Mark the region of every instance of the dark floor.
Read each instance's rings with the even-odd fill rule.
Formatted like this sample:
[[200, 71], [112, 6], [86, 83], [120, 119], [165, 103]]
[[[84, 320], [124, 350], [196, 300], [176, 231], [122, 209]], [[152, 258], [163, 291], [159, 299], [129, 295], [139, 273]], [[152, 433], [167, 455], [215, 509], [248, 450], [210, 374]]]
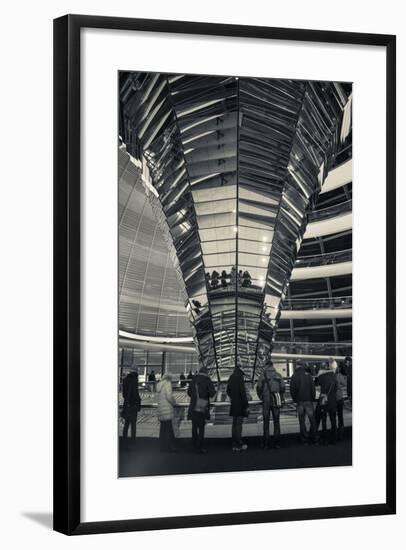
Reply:
[[205, 443], [208, 453], [204, 455], [196, 453], [192, 447], [191, 440], [183, 438], [177, 440], [177, 453], [160, 453], [159, 448], [159, 440], [155, 438], [137, 438], [134, 446], [130, 446], [128, 450], [123, 448], [123, 444], [120, 440], [119, 465], [119, 477], [222, 472], [233, 471], [262, 470], [335, 466], [352, 466], [352, 433], [351, 428], [347, 428], [344, 435], [344, 439], [333, 445], [304, 445], [299, 442], [297, 434], [290, 434], [282, 436], [280, 449], [261, 450], [261, 439], [257, 437], [250, 437], [244, 438], [249, 447], [246, 451], [238, 452], [232, 452], [230, 439], [208, 438]]

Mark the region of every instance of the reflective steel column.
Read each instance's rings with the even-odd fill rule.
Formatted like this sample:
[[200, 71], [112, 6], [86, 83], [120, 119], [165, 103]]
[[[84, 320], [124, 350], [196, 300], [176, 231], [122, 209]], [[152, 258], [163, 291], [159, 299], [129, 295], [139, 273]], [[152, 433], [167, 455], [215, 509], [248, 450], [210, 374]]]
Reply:
[[144, 171], [144, 184], [164, 233], [185, 292], [185, 306], [194, 330], [195, 340], [202, 362], [220, 378], [227, 376], [237, 361], [252, 378], [272, 349], [282, 302], [286, 294], [291, 273], [310, 213], [340, 142], [341, 125], [347, 96], [341, 84], [249, 78], [129, 73], [122, 78], [120, 92], [120, 133], [127, 150]]

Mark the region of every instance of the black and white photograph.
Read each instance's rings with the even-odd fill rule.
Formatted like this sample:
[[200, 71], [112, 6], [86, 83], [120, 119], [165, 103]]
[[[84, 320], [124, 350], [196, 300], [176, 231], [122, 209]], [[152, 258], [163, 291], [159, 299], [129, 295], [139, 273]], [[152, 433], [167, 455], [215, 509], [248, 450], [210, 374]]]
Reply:
[[352, 113], [353, 87], [351, 82], [278, 79], [253, 77], [118, 71], [118, 347], [117, 373], [118, 477], [309, 468], [352, 466], [352, 298]]

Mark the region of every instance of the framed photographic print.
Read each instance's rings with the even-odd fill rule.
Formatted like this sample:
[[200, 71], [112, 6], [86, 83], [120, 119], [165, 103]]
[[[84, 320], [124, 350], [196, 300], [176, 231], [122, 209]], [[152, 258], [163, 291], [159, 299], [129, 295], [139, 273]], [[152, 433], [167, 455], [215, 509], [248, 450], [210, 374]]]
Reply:
[[395, 513], [395, 36], [384, 35], [71, 15], [54, 20], [54, 528], [65, 535], [388, 514]]

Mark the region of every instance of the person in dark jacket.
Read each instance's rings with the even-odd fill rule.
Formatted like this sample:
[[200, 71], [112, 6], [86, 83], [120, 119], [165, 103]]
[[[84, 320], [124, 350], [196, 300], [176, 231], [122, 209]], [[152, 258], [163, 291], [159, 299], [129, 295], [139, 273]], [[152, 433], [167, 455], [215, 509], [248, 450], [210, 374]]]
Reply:
[[290, 393], [293, 400], [296, 404], [299, 421], [301, 442], [308, 443], [309, 437], [306, 428], [306, 416], [310, 424], [310, 441], [315, 443], [317, 439], [316, 432], [316, 423], [313, 403], [315, 400], [315, 386], [312, 375], [308, 373], [303, 365], [299, 364], [291, 378], [290, 385]]
[[244, 271], [243, 274], [243, 279], [242, 286], [247, 288], [251, 287], [252, 281], [250, 273], [248, 271]]
[[[320, 394], [317, 409], [317, 426], [322, 421], [322, 442], [325, 444], [330, 443], [335, 444], [337, 437], [337, 424], [336, 420], [337, 410], [337, 381], [334, 368], [335, 361], [330, 360], [328, 366], [321, 368], [317, 376], [316, 385], [320, 387]], [[330, 419], [331, 431], [328, 435], [327, 427], [327, 415]]]
[[273, 444], [274, 448], [280, 448], [280, 411], [284, 401], [285, 383], [282, 376], [276, 370], [273, 365], [272, 361], [268, 360], [265, 368], [263, 372], [260, 376], [257, 383], [256, 389], [258, 397], [262, 400], [263, 416], [263, 445], [264, 449], [268, 449], [270, 445], [269, 423], [271, 413], [273, 418], [274, 429]]
[[131, 426], [131, 439], [134, 444], [136, 437], [136, 428], [137, 416], [141, 406], [141, 400], [138, 388], [138, 373], [135, 371], [131, 371], [123, 381], [123, 393], [124, 403], [122, 413], [121, 413], [124, 420], [123, 437], [126, 448], [128, 445], [128, 431]]
[[242, 439], [242, 427], [244, 417], [248, 416], [248, 400], [245, 388], [244, 379], [244, 374], [241, 368], [238, 365], [234, 370], [229, 379], [227, 385], [227, 394], [231, 401], [230, 411], [229, 415], [233, 417], [232, 428], [232, 450], [237, 451], [246, 450], [247, 446]]
[[352, 402], [352, 358], [348, 356], [345, 359], [345, 363], [344, 365], [345, 369], [345, 374], [347, 377], [347, 395], [350, 402], [351, 404]]
[[148, 381], [152, 392], [155, 392], [156, 388], [156, 376], [154, 370], [152, 370], [148, 377]]
[[210, 400], [215, 394], [215, 388], [208, 374], [208, 369], [203, 365], [199, 371], [192, 379], [189, 385], [187, 392], [191, 399], [188, 412], [188, 417], [192, 422], [192, 439], [194, 448], [199, 452], [203, 454], [208, 452], [204, 446], [204, 439], [205, 423], [210, 417]]
[[345, 368], [343, 365], [339, 365], [336, 371], [337, 388], [336, 392], [337, 408], [338, 432], [338, 439], [342, 440], [344, 436], [344, 401], [346, 396], [347, 388], [347, 379], [345, 375]]
[[214, 270], [211, 275], [211, 289], [217, 289], [219, 286], [219, 280], [220, 274], [215, 270]]

